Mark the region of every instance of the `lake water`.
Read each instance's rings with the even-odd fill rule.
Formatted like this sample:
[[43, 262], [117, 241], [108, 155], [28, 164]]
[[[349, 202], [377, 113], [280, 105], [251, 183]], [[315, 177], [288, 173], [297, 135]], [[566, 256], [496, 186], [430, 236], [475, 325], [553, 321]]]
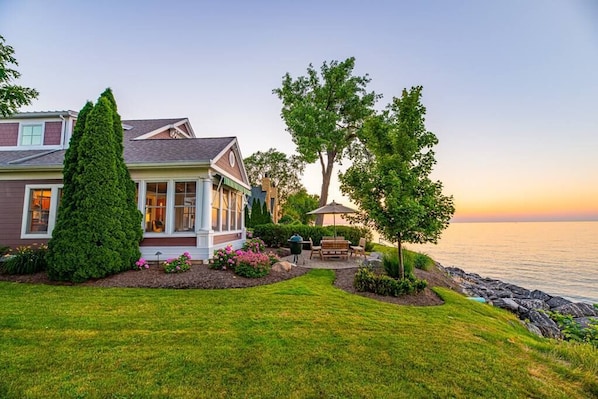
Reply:
[[575, 301], [598, 303], [598, 222], [527, 222], [525, 223], [453, 223], [443, 234], [441, 239], [437, 245], [431, 244], [420, 245], [406, 244], [407, 248], [428, 254], [445, 267], [452, 266], [487, 277], [494, 278], [530, 289], [537, 289]]

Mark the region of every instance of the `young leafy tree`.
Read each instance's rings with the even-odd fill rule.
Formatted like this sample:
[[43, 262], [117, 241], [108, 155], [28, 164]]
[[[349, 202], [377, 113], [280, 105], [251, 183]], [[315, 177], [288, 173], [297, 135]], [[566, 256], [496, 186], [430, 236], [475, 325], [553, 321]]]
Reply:
[[309, 225], [315, 221], [315, 215], [308, 215], [307, 213], [319, 207], [319, 197], [314, 194], [309, 194], [305, 188], [301, 188], [299, 191], [289, 196], [286, 202], [282, 207], [282, 214], [288, 216], [292, 219], [299, 220], [302, 224]]
[[[341, 161], [345, 157], [365, 119], [373, 113], [373, 104], [381, 97], [373, 92], [367, 92], [366, 87], [371, 79], [367, 76], [352, 76], [356, 58], [351, 57], [342, 62], [332, 61], [328, 64], [324, 62], [320, 69], [320, 75], [310, 64], [307, 70], [307, 75], [292, 79], [289, 73], [285, 74], [281, 88], [272, 90], [282, 101], [283, 105], [281, 115], [302, 159], [309, 163], [320, 162], [322, 174], [322, 183], [319, 206], [325, 205], [328, 199], [328, 192], [334, 164]], [[322, 225], [324, 215], [318, 215], [316, 225]]]
[[421, 101], [422, 86], [417, 86], [408, 91], [403, 89], [402, 98], [394, 98], [392, 103], [384, 113], [370, 118], [360, 133], [360, 139], [364, 146], [365, 150], [361, 157], [356, 157], [353, 164], [340, 178], [342, 191], [350, 197], [360, 210], [355, 217], [359, 221], [374, 228], [386, 239], [397, 242], [400, 278], [404, 278], [404, 267], [402, 249], [402, 242], [421, 243], [436, 242], [443, 230], [447, 227], [454, 212], [453, 198], [442, 194], [442, 182], [432, 181], [429, 176], [436, 161], [432, 149], [438, 142], [435, 135], [425, 129], [424, 118], [426, 110]]
[[293, 194], [303, 187], [300, 180], [306, 164], [297, 156], [289, 156], [271, 147], [267, 152], [263, 152], [259, 151], [244, 159], [244, 163], [251, 186], [261, 186], [262, 178], [269, 177], [276, 187], [278, 191], [279, 204], [284, 204], [289, 195]]
[[37, 98], [39, 94], [35, 89], [25, 87], [12, 84], [13, 80], [17, 79], [22, 75], [16, 70], [11, 68], [11, 65], [18, 66], [18, 62], [14, 56], [14, 50], [12, 46], [6, 45], [4, 37], [0, 35], [0, 116], [7, 117], [15, 113], [22, 106], [30, 104], [32, 100]]

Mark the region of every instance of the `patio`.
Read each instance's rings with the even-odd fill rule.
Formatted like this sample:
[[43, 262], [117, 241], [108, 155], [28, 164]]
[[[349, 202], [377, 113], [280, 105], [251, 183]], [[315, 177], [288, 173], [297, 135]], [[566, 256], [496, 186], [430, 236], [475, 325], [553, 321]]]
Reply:
[[[305, 268], [316, 269], [342, 269], [355, 268], [361, 265], [366, 260], [371, 258], [365, 258], [362, 256], [351, 256], [347, 259], [339, 258], [329, 258], [322, 260], [318, 255], [314, 255], [310, 260], [311, 249], [304, 249], [298, 259], [297, 266]], [[281, 258], [283, 260], [293, 263], [293, 259], [294, 255], [289, 255]]]

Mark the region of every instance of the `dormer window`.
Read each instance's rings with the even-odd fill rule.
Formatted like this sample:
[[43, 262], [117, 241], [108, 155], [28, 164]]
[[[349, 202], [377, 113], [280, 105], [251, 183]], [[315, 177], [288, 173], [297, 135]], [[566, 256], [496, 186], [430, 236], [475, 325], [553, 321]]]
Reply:
[[25, 146], [37, 146], [42, 145], [43, 139], [43, 124], [22, 124], [21, 126], [20, 145]]

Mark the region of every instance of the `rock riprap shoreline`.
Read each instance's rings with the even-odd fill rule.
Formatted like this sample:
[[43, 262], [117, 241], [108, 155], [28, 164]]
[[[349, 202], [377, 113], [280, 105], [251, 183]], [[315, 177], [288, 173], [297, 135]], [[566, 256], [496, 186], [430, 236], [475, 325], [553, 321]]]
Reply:
[[530, 331], [541, 336], [562, 339], [563, 335], [557, 323], [550, 318], [547, 312], [557, 312], [563, 315], [569, 315], [584, 328], [588, 327], [590, 320], [598, 320], [598, 310], [593, 305], [582, 302], [574, 302], [559, 296], [553, 296], [539, 290], [529, 290], [516, 285], [489, 278], [482, 277], [475, 273], [468, 273], [456, 267], [445, 267], [446, 271], [461, 287], [466, 295], [473, 297], [480, 297], [490, 304], [507, 310], [517, 315], [525, 324]]

